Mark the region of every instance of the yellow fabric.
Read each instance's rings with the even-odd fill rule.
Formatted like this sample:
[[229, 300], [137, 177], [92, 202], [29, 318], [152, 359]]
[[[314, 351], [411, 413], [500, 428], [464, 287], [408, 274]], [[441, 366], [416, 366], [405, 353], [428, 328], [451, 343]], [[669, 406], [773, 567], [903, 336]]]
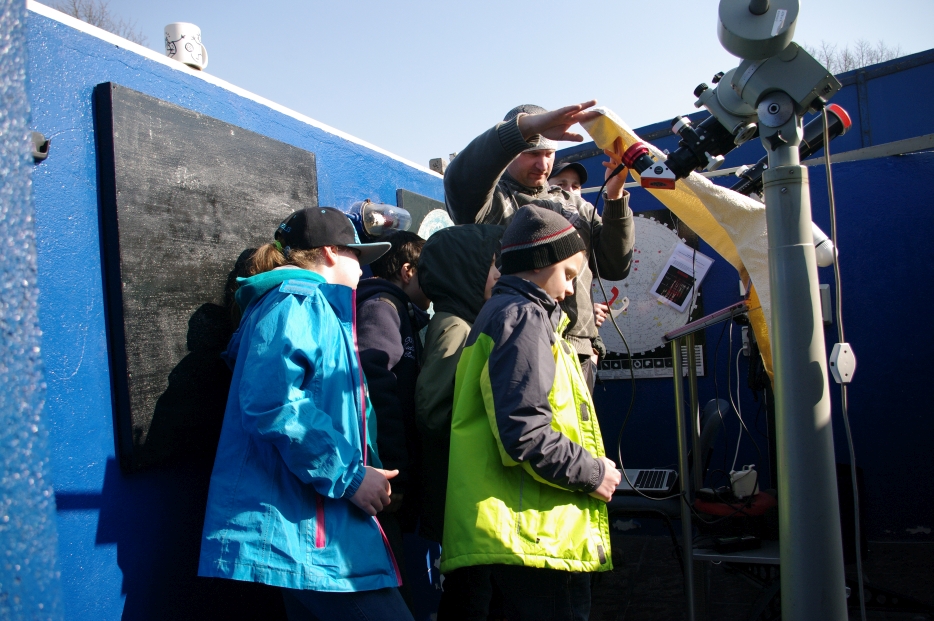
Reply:
[[[519, 464], [507, 455], [501, 443], [495, 418], [488, 363], [494, 343], [488, 335], [480, 334], [476, 341], [464, 350], [458, 365], [451, 436], [450, 463], [440, 570], [444, 573], [463, 567], [486, 564], [510, 564], [577, 572], [612, 570], [608, 514], [605, 502], [582, 492], [571, 492], [545, 481], [526, 463]], [[604, 456], [604, 447], [593, 404], [575, 352], [557, 333], [552, 350], [556, 364], [555, 383], [549, 394], [553, 427], [596, 457]]]
[[[743, 282], [751, 281], [750, 309], [749, 316], [767, 372], [772, 376], [772, 363], [769, 331], [771, 323], [769, 288], [768, 243], [764, 205], [758, 201], [714, 184], [701, 175], [692, 172], [689, 177], [677, 182], [675, 190], [647, 190], [711, 246], [715, 251], [736, 268]], [[614, 113], [606, 108], [597, 108], [601, 115], [584, 126], [599, 148], [610, 149], [617, 138], [621, 138], [624, 150], [641, 139]], [[652, 145], [647, 143], [656, 159], [664, 159], [664, 155]], [[639, 181], [639, 176], [632, 170], [634, 178]]]

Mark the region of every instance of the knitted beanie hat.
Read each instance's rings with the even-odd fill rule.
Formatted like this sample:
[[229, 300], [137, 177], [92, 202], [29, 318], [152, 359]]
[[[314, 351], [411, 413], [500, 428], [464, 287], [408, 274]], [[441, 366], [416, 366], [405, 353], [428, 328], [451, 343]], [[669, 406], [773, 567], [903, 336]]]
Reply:
[[502, 238], [502, 274], [513, 274], [518, 272], [547, 267], [586, 250], [585, 244], [571, 223], [560, 214], [545, 208], [532, 205], [528, 205], [518, 210], [513, 217]]

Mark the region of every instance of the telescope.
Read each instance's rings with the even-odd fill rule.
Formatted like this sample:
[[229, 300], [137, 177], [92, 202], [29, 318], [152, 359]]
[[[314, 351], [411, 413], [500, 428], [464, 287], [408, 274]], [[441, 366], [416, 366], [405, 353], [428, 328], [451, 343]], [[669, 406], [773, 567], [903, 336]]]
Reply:
[[[829, 392], [828, 358], [824, 343], [807, 167], [801, 165], [801, 156], [820, 148], [817, 128], [840, 135], [851, 125], [842, 108], [829, 108], [828, 100], [843, 86], [826, 68], [792, 40], [799, 11], [799, 0], [720, 0], [718, 12], [718, 38], [727, 51], [741, 60], [736, 68], [715, 77], [713, 89], [704, 83], [695, 88], [696, 106], [705, 108], [712, 114], [695, 128], [685, 117], [675, 118], [671, 128], [681, 139], [678, 150], [657, 162], [645, 144], [635, 144], [624, 153], [623, 162], [641, 175], [641, 185], [649, 189], [673, 189], [677, 180], [700, 168], [716, 169], [730, 150], [758, 135], [767, 153], [766, 161], [744, 172], [738, 185], [747, 194], [760, 189], [764, 199], [768, 236], [769, 280], [775, 423], [779, 485], [778, 494], [781, 597], [781, 617], [787, 621], [845, 621], [848, 617]], [[803, 119], [808, 112], [820, 112], [827, 126], [805, 130]], [[686, 588], [688, 619], [694, 619], [693, 591]], [[836, 364], [856, 364], [849, 346], [843, 342], [834, 349], [845, 348], [847, 359]], [[692, 564], [684, 563], [685, 584], [693, 583]], [[688, 541], [692, 534], [687, 527], [683, 535]]]
[[[640, 184], [647, 189], [675, 189], [675, 181], [688, 177], [692, 171], [714, 171], [721, 167], [727, 154], [748, 139], [758, 136], [759, 129], [756, 123], [744, 123], [734, 128], [733, 133], [715, 116], [711, 115], [695, 127], [689, 118], [683, 116], [675, 117], [671, 122], [671, 131], [681, 138], [678, 149], [668, 155], [666, 159], [657, 161], [653, 158], [650, 149], [642, 142], [634, 143], [622, 156], [623, 163], [640, 175]], [[742, 194], [760, 193], [762, 189], [762, 175], [768, 165], [767, 155], [738, 175], [742, 179], [730, 188]], [[799, 159], [803, 160], [823, 148], [824, 142], [822, 118], [818, 117], [806, 124], [799, 149]], [[828, 104], [827, 109], [830, 122], [828, 126], [830, 140], [846, 133], [852, 125], [849, 115], [840, 105]], [[707, 84], [700, 84], [694, 93], [709, 91]], [[713, 77], [716, 84], [726, 77], [722, 72]], [[699, 99], [695, 106], [702, 105]]]

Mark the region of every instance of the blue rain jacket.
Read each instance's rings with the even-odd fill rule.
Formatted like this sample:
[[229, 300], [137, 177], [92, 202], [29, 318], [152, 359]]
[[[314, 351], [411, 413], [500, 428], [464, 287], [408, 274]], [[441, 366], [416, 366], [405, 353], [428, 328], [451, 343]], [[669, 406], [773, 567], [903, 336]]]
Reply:
[[300, 269], [280, 269], [243, 279], [235, 297], [244, 315], [223, 356], [234, 371], [210, 485], [200, 556], [199, 575], [265, 583], [280, 587], [326, 591], [360, 591], [399, 586], [398, 568], [377, 521], [349, 502], [365, 476], [364, 464], [379, 467], [375, 435], [376, 427], [355, 345], [355, 292], [348, 287], [326, 283], [317, 273]]

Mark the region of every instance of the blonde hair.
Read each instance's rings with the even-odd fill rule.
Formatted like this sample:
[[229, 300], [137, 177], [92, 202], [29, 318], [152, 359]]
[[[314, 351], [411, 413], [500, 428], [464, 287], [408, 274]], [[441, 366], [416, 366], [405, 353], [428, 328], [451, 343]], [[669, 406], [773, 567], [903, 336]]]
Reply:
[[247, 262], [246, 270], [248, 275], [251, 276], [269, 271], [281, 266], [292, 265], [305, 269], [310, 269], [322, 263], [324, 256], [323, 248], [319, 247], [305, 250], [290, 250], [287, 255], [280, 248], [279, 243], [269, 243], [259, 246]]

